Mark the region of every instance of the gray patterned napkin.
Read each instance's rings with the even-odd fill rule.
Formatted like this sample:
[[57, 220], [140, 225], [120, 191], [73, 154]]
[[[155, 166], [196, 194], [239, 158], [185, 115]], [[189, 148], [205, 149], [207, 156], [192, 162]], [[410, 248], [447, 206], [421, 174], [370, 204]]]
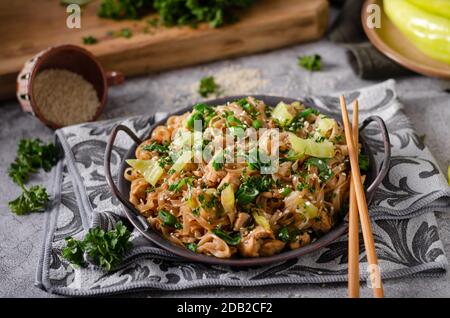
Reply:
[[[203, 286], [257, 286], [275, 284], [341, 282], [347, 280], [347, 239], [345, 235], [325, 248], [297, 259], [266, 266], [241, 269], [189, 263], [151, 244], [134, 230], [132, 237], [133, 247], [120, 268], [110, 273], [105, 273], [93, 266], [74, 270], [61, 256], [65, 236], [82, 237], [89, 228], [97, 225], [107, 229], [123, 218], [120, 204], [112, 197], [105, 179], [103, 168], [103, 157], [107, 139], [114, 125], [122, 123], [143, 136], [154, 121], [154, 116], [142, 116], [130, 118], [84, 124], [61, 129], [55, 132], [65, 151], [65, 157], [54, 171], [53, 198], [54, 205], [47, 215], [45, 226], [45, 238], [37, 272], [36, 284], [41, 288], [53, 293], [65, 295], [105, 295], [145, 289], [177, 290]], [[434, 212], [441, 211], [450, 211], [450, 189], [431, 154], [414, 131], [397, 98], [394, 81], [390, 80], [380, 84], [346, 94], [349, 103], [359, 97], [361, 108], [361, 119], [373, 114], [379, 115], [386, 121], [392, 144], [392, 158], [388, 175], [377, 192], [370, 208], [373, 223], [376, 246], [383, 278], [387, 279], [420, 273], [435, 274], [445, 272], [447, 261], [438, 233]], [[339, 113], [339, 99], [335, 96], [303, 97], [316, 104], [324, 111]], [[365, 131], [365, 136], [377, 159], [381, 161], [382, 153], [381, 135], [375, 127], [369, 126]], [[113, 151], [112, 166], [115, 171], [132, 142], [125, 136], [119, 136]], [[361, 279], [366, 280], [366, 259], [361, 238]]]

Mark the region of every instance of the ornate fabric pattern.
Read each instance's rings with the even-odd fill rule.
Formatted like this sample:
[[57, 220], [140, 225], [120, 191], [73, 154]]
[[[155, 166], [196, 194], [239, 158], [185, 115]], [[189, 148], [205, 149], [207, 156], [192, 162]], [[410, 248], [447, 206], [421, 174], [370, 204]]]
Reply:
[[[55, 203], [46, 220], [46, 235], [37, 274], [37, 285], [50, 292], [66, 295], [104, 295], [143, 289], [177, 290], [202, 286], [256, 286], [272, 284], [341, 282], [347, 280], [347, 239], [345, 235], [325, 248], [297, 259], [262, 267], [238, 268], [189, 263], [151, 244], [135, 230], [132, 236], [133, 248], [126, 256], [122, 265], [113, 272], [105, 273], [91, 264], [88, 268], [74, 269], [61, 257], [61, 248], [65, 246], [64, 238], [68, 236], [81, 237], [89, 227], [98, 226], [109, 230], [123, 216], [120, 204], [112, 196], [103, 172], [103, 157], [108, 136], [115, 125], [121, 123], [131, 128], [139, 135], [145, 135], [154, 121], [154, 116], [143, 116], [125, 119], [119, 119], [67, 127], [57, 131], [57, 136], [65, 152], [65, 159], [55, 168], [53, 194]], [[362, 118], [375, 114], [380, 116], [386, 121], [392, 144], [392, 157], [389, 173], [378, 190], [369, 209], [372, 217], [376, 246], [383, 278], [387, 279], [420, 273], [439, 273], [446, 270], [447, 261], [438, 233], [434, 212], [450, 210], [450, 190], [433, 157], [413, 129], [396, 96], [394, 81], [390, 80], [381, 84], [346, 94], [349, 103], [359, 97]], [[335, 96], [318, 96], [299, 99], [315, 104], [328, 113], [339, 113], [339, 99]], [[364, 130], [365, 137], [374, 153], [379, 165], [382, 158], [383, 146], [379, 132], [372, 124]], [[111, 160], [113, 170], [117, 169], [132, 141], [119, 134]], [[366, 279], [366, 262], [363, 243], [360, 239], [361, 278]]]

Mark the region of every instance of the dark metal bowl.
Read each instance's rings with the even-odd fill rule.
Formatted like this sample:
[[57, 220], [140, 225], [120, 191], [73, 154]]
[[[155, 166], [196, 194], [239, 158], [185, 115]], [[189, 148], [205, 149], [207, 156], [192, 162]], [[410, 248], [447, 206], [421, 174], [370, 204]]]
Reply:
[[[112, 132], [106, 148], [105, 157], [105, 169], [107, 180], [115, 197], [122, 203], [126, 215], [133, 226], [152, 242], [170, 252], [191, 261], [213, 264], [237, 266], [252, 266], [273, 263], [299, 257], [328, 245], [346, 232], [348, 225], [343, 219], [329, 232], [306, 246], [293, 250], [285, 251], [272, 256], [253, 258], [238, 258], [222, 259], [195, 253], [172, 243], [164, 238], [148, 224], [146, 220], [128, 200], [130, 188], [130, 182], [123, 177], [124, 171], [127, 167], [125, 160], [121, 163], [119, 170], [118, 187], [114, 184], [110, 168], [111, 151], [118, 131], [124, 131], [136, 142], [127, 153], [125, 159], [135, 158], [135, 151], [137, 146], [150, 135], [155, 126], [165, 124], [167, 117], [153, 125], [148, 135], [141, 138], [137, 137], [128, 127], [121, 125], [116, 126]], [[362, 146], [362, 153], [369, 157], [369, 171], [367, 171], [365, 184], [367, 184], [366, 196], [368, 204], [372, 201], [374, 192], [387, 173], [390, 159], [390, 144], [388, 132], [382, 119], [377, 116], [371, 116], [365, 120], [361, 126], [360, 131], [364, 129], [369, 123], [374, 122], [378, 124], [382, 134], [385, 152], [382, 166], [378, 169], [373, 155], [362, 136], [358, 137]], [[297, 100], [290, 98], [258, 95], [254, 98], [262, 100], [268, 105], [275, 105], [282, 101], [289, 103]], [[204, 102], [212, 106], [221, 105], [234, 100], [246, 97], [247, 96], [234, 96]], [[179, 115], [192, 110], [193, 106], [189, 106], [169, 115]], [[323, 113], [341, 122], [334, 114]], [[303, 102], [308, 107], [320, 108], [314, 105]]]

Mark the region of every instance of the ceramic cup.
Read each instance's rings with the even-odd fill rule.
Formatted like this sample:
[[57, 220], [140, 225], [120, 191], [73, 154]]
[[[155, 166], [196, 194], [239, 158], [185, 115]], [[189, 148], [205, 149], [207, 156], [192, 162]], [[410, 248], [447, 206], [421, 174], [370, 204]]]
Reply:
[[40, 112], [33, 94], [33, 82], [39, 72], [48, 69], [56, 68], [71, 71], [78, 74], [91, 83], [96, 91], [100, 105], [91, 121], [96, 120], [101, 114], [105, 106], [107, 99], [108, 86], [121, 84], [124, 80], [124, 76], [121, 72], [105, 71], [100, 64], [98, 60], [92, 53], [81, 47], [73, 45], [61, 45], [48, 48], [40, 52], [26, 62], [18, 76], [17, 81], [17, 97], [23, 110], [35, 116], [45, 124], [54, 129], [60, 128], [61, 126], [46, 119]]

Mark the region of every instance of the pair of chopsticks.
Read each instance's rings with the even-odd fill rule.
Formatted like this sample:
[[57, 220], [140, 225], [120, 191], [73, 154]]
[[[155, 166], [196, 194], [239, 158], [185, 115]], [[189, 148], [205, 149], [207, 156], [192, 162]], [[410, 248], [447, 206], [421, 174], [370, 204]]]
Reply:
[[375, 247], [371, 223], [370, 221], [366, 199], [362, 183], [358, 160], [358, 146], [359, 142], [358, 138], [359, 134], [358, 122], [359, 108], [358, 100], [354, 101], [352, 126], [350, 126], [345, 98], [344, 96], [340, 96], [341, 110], [351, 167], [350, 199], [349, 210], [349, 233], [348, 256], [348, 263], [349, 267], [348, 274], [348, 290], [350, 298], [358, 298], [360, 285], [359, 274], [359, 238], [358, 211], [363, 236], [365, 249], [369, 267], [369, 277], [373, 291], [374, 297], [379, 298], [384, 297], [383, 287]]

